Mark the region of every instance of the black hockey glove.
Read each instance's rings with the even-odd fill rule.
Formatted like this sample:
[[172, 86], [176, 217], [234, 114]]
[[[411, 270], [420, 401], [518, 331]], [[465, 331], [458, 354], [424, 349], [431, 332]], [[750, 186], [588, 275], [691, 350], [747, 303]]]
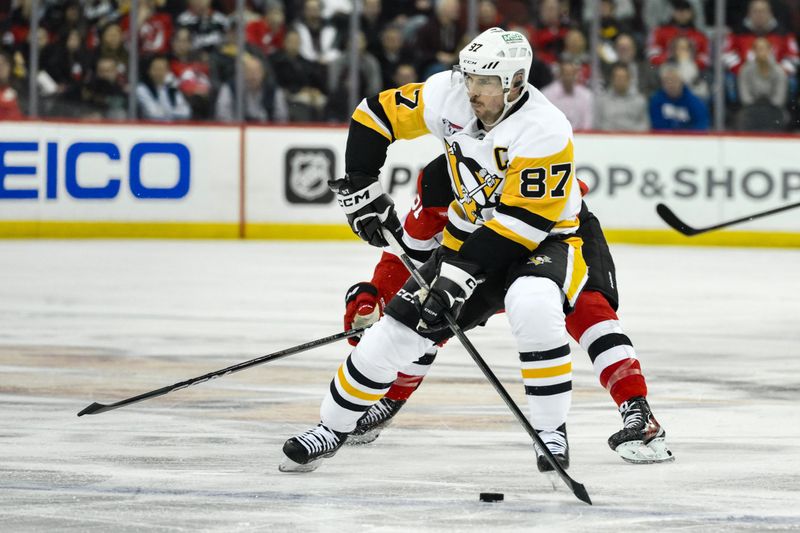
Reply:
[[456, 320], [465, 302], [472, 294], [478, 283], [479, 268], [476, 264], [458, 257], [452, 257], [443, 259], [439, 265], [436, 277], [431, 285], [429, 293], [422, 290], [415, 293], [415, 301], [420, 311], [420, 321], [416, 329], [422, 333], [427, 333], [439, 331], [448, 327], [444, 314], [449, 311]]
[[388, 245], [381, 232], [381, 228], [386, 228], [399, 237], [402, 235], [402, 226], [396, 213], [392, 199], [384, 192], [377, 178], [360, 175], [347, 175], [343, 178], [329, 181], [329, 186], [337, 195], [338, 202], [345, 212], [348, 222], [354, 232], [363, 240], [374, 246], [383, 247]]

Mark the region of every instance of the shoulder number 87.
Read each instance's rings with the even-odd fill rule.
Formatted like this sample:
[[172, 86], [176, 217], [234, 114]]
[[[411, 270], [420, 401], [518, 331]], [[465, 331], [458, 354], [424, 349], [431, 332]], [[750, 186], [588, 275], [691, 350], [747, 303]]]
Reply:
[[545, 197], [548, 193], [547, 176], [551, 175], [559, 178], [557, 184], [549, 192], [550, 197], [555, 198], [563, 198], [565, 195], [565, 189], [572, 172], [572, 163], [560, 163], [551, 165], [549, 172], [546, 168], [542, 167], [531, 168], [522, 170], [520, 174], [520, 192], [523, 197], [537, 199]]

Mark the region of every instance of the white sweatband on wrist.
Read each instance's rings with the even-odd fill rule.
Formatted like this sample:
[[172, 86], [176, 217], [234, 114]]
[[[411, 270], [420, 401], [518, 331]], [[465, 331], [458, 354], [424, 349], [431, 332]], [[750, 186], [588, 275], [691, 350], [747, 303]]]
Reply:
[[348, 195], [337, 194], [337, 201], [346, 214], [350, 214], [359, 210], [373, 201], [384, 193], [383, 189], [380, 182], [376, 181], [367, 187], [354, 192]]
[[477, 285], [477, 280], [467, 272], [445, 261], [441, 263], [439, 273], [440, 277], [448, 279], [455, 283], [464, 291], [465, 299], [469, 298]]

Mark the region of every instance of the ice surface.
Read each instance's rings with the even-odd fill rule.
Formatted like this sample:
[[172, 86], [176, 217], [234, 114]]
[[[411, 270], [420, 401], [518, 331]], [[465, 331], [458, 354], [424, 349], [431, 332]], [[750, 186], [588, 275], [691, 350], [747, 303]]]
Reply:
[[[0, 250], [0, 531], [471, 531], [800, 530], [800, 251], [743, 249], [614, 246], [622, 292], [621, 318], [642, 359], [654, 411], [665, 427], [677, 462], [663, 465], [629, 466], [608, 449], [605, 441], [621, 424], [612, 401], [597, 383], [586, 354], [575, 348], [574, 399], [569, 421], [573, 477], [586, 485], [595, 505], [590, 508], [537, 473], [530, 441], [463, 350], [453, 341], [441, 353], [429, 377], [391, 427], [371, 446], [345, 449], [311, 475], [279, 474], [282, 441], [317, 422], [319, 403], [331, 377], [348, 350], [344, 341], [112, 412], [78, 418], [75, 413], [93, 401], [111, 402], [340, 331], [344, 290], [355, 281], [368, 278], [378, 252], [360, 243], [305, 243], [182, 241], [3, 241]], [[469, 336], [515, 398], [524, 406], [514, 345], [503, 316]], [[478, 502], [479, 492], [504, 492], [504, 503]]]

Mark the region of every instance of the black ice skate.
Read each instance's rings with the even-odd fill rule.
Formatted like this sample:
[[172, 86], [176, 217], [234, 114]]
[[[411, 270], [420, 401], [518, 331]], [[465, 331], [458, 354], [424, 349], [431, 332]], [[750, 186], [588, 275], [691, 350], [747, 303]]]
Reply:
[[316, 470], [324, 458], [332, 457], [344, 443], [347, 438], [347, 434], [334, 431], [321, 424], [297, 436], [288, 439], [283, 446], [283, 451], [286, 457], [279, 467], [280, 472], [308, 472]]
[[621, 404], [619, 410], [622, 416], [624, 425], [623, 429], [615, 433], [608, 439], [608, 443], [612, 450], [616, 451], [622, 459], [628, 462], [641, 464], [666, 462], [674, 460], [674, 456], [666, 445], [665, 440], [666, 433], [652, 414], [649, 404], [644, 397], [635, 397]]
[[[569, 458], [569, 446], [567, 438], [566, 424], [563, 424], [553, 431], [541, 430], [536, 430], [541, 439], [553, 455], [556, 460], [565, 470], [569, 468], [570, 459]], [[540, 472], [552, 472], [554, 469], [535, 444], [537, 456], [537, 467]]]
[[356, 428], [349, 436], [347, 443], [349, 445], [361, 445], [370, 443], [377, 439], [383, 429], [387, 427], [400, 409], [406, 402], [406, 400], [393, 400], [385, 397], [376, 403], [358, 420]]

